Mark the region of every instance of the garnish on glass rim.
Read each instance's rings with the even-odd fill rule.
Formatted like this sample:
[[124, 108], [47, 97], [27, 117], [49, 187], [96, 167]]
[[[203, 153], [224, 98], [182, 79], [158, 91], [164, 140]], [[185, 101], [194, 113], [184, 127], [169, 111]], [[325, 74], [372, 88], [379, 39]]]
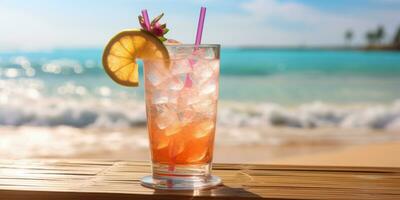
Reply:
[[160, 25], [158, 22], [164, 14], [162, 14], [156, 18], [150, 23], [146, 8], [142, 12], [142, 16], [139, 16], [140, 23], [143, 28], [142, 30], [136, 29], [132, 29], [124, 30], [113, 37], [107, 44], [104, 50], [102, 62], [105, 70], [110, 77], [116, 82], [121, 85], [136, 87], [139, 83], [139, 77], [137, 59], [147, 60], [156, 59], [160, 59], [164, 61], [164, 66], [169, 67], [169, 56], [168, 51], [162, 41], [165, 41], [164, 34], [168, 31], [165, 24]]
[[145, 20], [141, 15], [138, 16], [139, 22], [142, 28], [142, 30], [147, 30], [158, 38], [163, 42], [167, 40], [168, 39], [163, 36], [170, 30], [167, 28], [166, 27], [166, 23], [162, 24], [159, 23], [160, 19], [164, 16], [164, 13], [161, 14], [153, 19], [150, 24], [149, 31], [146, 25]]

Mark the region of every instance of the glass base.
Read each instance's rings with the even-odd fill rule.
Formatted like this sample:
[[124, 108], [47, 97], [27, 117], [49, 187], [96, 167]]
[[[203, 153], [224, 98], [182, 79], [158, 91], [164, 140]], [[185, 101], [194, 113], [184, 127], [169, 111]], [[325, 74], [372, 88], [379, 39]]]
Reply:
[[199, 178], [195, 177], [187, 178], [188, 177], [182, 178], [174, 177], [164, 178], [166, 177], [160, 178], [155, 178], [152, 176], [146, 176], [141, 179], [141, 184], [146, 187], [157, 189], [172, 190], [191, 190], [208, 189], [216, 186], [220, 184], [221, 184], [221, 179], [219, 177], [215, 176], [211, 176], [207, 178]]
[[215, 176], [211, 176], [211, 164], [195, 165], [176, 165], [172, 166], [163, 164], [153, 164], [153, 175], [144, 177], [141, 180], [141, 184], [146, 187], [157, 189], [172, 190], [193, 190], [206, 189], [214, 187], [221, 184], [221, 179]]

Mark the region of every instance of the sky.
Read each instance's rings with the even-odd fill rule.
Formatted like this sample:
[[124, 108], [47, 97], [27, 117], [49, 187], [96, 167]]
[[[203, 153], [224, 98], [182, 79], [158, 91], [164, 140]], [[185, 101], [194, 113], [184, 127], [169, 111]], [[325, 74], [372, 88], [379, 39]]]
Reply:
[[137, 17], [143, 8], [147, 8], [151, 18], [164, 11], [165, 15], [163, 19], [170, 31], [166, 36], [184, 43], [194, 43], [199, 10], [201, 6], [207, 6], [207, 12], [202, 43], [218, 43], [225, 46], [298, 46], [333, 45], [344, 45], [344, 32], [350, 28], [354, 33], [353, 45], [365, 44], [365, 32], [374, 29], [379, 25], [384, 25], [386, 32], [386, 43], [391, 39], [400, 24], [400, 0], [337, 0], [333, 1], [323, 0], [180, 0], [101, 0], [93, 1], [71, 0], [0, 0], [0, 50], [38, 50], [58, 48], [99, 48], [104, 46], [110, 37], [123, 29], [139, 27]]

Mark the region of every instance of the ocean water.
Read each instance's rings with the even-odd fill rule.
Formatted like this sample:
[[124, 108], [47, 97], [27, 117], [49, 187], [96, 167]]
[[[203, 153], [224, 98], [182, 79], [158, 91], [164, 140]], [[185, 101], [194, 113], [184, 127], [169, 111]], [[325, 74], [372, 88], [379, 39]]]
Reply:
[[[228, 48], [221, 51], [220, 107], [219, 122], [220, 126], [236, 127], [286, 126], [300, 128], [330, 127], [347, 128], [361, 128], [391, 130], [400, 130], [400, 52], [335, 51], [256, 49], [244, 49]], [[61, 49], [52, 51], [30, 52], [0, 52], [0, 126], [39, 126], [50, 127], [54, 126], [122, 128], [145, 125], [145, 114], [143, 100], [144, 91], [142, 85], [137, 88], [121, 87], [110, 80], [104, 72], [101, 65], [101, 49]]]

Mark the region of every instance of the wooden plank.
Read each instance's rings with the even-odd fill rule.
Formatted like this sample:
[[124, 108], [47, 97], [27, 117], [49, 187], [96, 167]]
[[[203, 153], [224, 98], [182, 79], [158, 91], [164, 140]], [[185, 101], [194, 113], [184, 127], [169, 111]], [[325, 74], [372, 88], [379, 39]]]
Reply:
[[148, 162], [127, 161], [79, 160], [0, 160], [0, 199], [15, 200], [27, 199], [31, 200], [42, 199], [155, 199], [297, 199], [400, 199], [400, 168], [354, 167], [334, 167], [271, 165], [214, 164], [213, 174], [220, 176], [225, 184], [210, 190], [198, 191], [162, 191], [150, 189], [140, 186], [140, 178], [150, 173], [150, 167]]

